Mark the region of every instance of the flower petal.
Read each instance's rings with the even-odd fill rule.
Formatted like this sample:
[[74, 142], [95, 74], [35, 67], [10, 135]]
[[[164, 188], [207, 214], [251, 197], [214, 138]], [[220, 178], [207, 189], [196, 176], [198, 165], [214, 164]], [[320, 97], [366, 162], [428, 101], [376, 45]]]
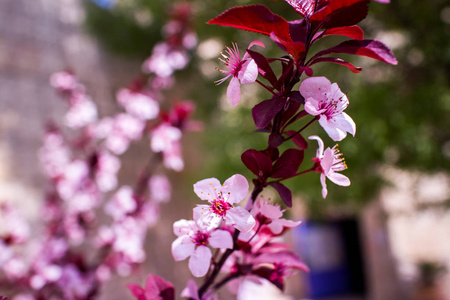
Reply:
[[319, 121], [320, 124], [329, 136], [329, 137], [335, 141], [340, 141], [342, 140], [346, 137], [347, 133], [336, 126], [336, 124], [335, 117], [329, 120], [328, 119], [325, 115], [321, 115]]
[[326, 95], [324, 94], [329, 92], [331, 87], [331, 82], [325, 77], [311, 77], [304, 80], [300, 86], [299, 90], [302, 95], [305, 99], [312, 97], [318, 101], [326, 101]]
[[192, 241], [191, 236], [190, 238], [187, 234], [177, 238], [172, 244], [172, 254], [175, 260], [178, 261], [186, 259], [187, 257], [191, 256], [195, 249], [195, 245]]
[[316, 153], [316, 157], [321, 158], [323, 157], [324, 151], [324, 145], [323, 141], [319, 136], [313, 135], [314, 136], [309, 136], [308, 139], [312, 140], [316, 140], [318, 143], [318, 149]]
[[322, 195], [324, 199], [326, 198], [328, 191], [327, 192], [326, 178], [325, 174], [322, 173], [320, 176], [320, 180], [322, 187]]
[[242, 66], [242, 67], [238, 74], [238, 80], [239, 78], [241, 84], [246, 84], [255, 82], [257, 78], [258, 74], [258, 67], [256, 63], [253, 59], [248, 59]]
[[319, 109], [319, 101], [318, 101], [315, 99], [310, 97], [305, 99], [305, 102], [304, 106], [305, 110], [307, 113], [315, 116], [320, 114], [325, 111], [323, 110], [325, 109]]
[[246, 198], [248, 194], [249, 186], [247, 179], [243, 176], [239, 174], [235, 174], [226, 180], [223, 185], [222, 190], [224, 198], [229, 204], [237, 203]]
[[351, 182], [350, 182], [349, 178], [342, 174], [334, 172], [332, 172], [326, 176], [334, 183], [341, 186], [349, 186]]
[[193, 216], [194, 220], [199, 228], [203, 230], [211, 230], [219, 227], [222, 221], [222, 218], [217, 216], [211, 211], [211, 207], [208, 205], [197, 205], [193, 210]]
[[333, 165], [334, 159], [333, 150], [328, 147], [324, 152], [324, 154], [320, 164], [325, 174], [328, 175], [329, 172], [330, 174], [330, 171]]
[[195, 221], [191, 220], [188, 220], [182, 219], [178, 221], [177, 221], [173, 224], [173, 228], [174, 234], [178, 236], [179, 237], [183, 235], [189, 234], [190, 232], [195, 231], [197, 226], [196, 227]]
[[254, 226], [256, 222], [252, 215], [246, 210], [244, 208], [237, 206], [239, 207], [234, 207], [228, 210], [226, 215], [225, 218], [226, 224], [234, 227], [240, 231], [243, 232], [247, 232], [251, 230]]
[[238, 78], [233, 76], [231, 79], [231, 80], [227, 89], [227, 97], [229, 98], [230, 102], [231, 105], [234, 106], [238, 104], [240, 100], [240, 83]]
[[197, 277], [201, 277], [205, 275], [208, 271], [210, 266], [212, 254], [210, 249], [205, 246], [198, 246], [197, 248], [191, 256], [189, 260], [189, 268], [194, 276]]
[[212, 232], [210, 236], [209, 241], [210, 246], [215, 247], [213, 248], [229, 249], [233, 248], [233, 242], [232, 237], [229, 231], [223, 230], [216, 230]]
[[194, 184], [194, 191], [200, 199], [205, 200], [212, 202], [213, 200], [218, 198], [218, 191], [220, 191], [221, 187], [220, 181], [218, 179], [214, 178], [209, 178], [207, 179], [201, 180]]
[[356, 125], [352, 118], [347, 114], [345, 113], [341, 113], [343, 114], [338, 115], [333, 118], [334, 119], [336, 120], [336, 124], [338, 127], [339, 128], [353, 135], [354, 136], [356, 132]]

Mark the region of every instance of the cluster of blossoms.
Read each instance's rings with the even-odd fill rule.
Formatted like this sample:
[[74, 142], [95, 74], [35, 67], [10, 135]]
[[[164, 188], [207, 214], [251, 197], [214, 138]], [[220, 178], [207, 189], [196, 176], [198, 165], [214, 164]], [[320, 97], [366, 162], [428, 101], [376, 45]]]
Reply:
[[[355, 135], [356, 126], [351, 117], [344, 112], [350, 102], [336, 83], [331, 83], [326, 77], [314, 77], [313, 65], [326, 62], [344, 66], [354, 73], [360, 73], [362, 69], [329, 54], [352, 54], [370, 57], [391, 64], [397, 64], [396, 60], [389, 48], [379, 41], [363, 39], [363, 29], [356, 25], [367, 16], [369, 0], [285, 0], [300, 16], [300, 20], [288, 21], [272, 12], [265, 5], [249, 5], [231, 8], [207, 23], [226, 26], [266, 35], [288, 55], [280, 58], [268, 58], [253, 49], [254, 45], [265, 47], [261, 41], [252, 41], [242, 57], [236, 43], [226, 48], [220, 59], [227, 69], [219, 71], [226, 76], [215, 83], [220, 84], [230, 79], [227, 95], [233, 107], [241, 101], [240, 93], [241, 85], [256, 82], [272, 94], [271, 98], [260, 102], [252, 108], [252, 117], [258, 131], [268, 133], [267, 148], [262, 150], [248, 149], [241, 155], [242, 163], [256, 176], [252, 181], [253, 189], [248, 197], [248, 181], [241, 175], [235, 175], [226, 180], [222, 186], [216, 178], [205, 179], [194, 184], [194, 191], [201, 200], [208, 201], [207, 205], [197, 205], [193, 210], [193, 220], [181, 220], [174, 223], [174, 232], [177, 238], [172, 245], [172, 253], [175, 260], [189, 259], [189, 268], [195, 277], [205, 277], [199, 288], [194, 280], [189, 281], [180, 296], [195, 300], [217, 299], [217, 290], [227, 283], [236, 292], [239, 299], [246, 280], [260, 283], [266, 281], [283, 290], [284, 278], [297, 270], [308, 271], [307, 266], [288, 247], [275, 239], [300, 223], [281, 218], [284, 212], [280, 207], [258, 196], [269, 185], [277, 192], [286, 207], [293, 206], [291, 190], [281, 182], [311, 172], [319, 172], [323, 199], [327, 196], [326, 178], [341, 186], [350, 186], [350, 180], [344, 175], [339, 173], [347, 168], [343, 158], [336, 146], [325, 149], [323, 140], [315, 134], [308, 139], [318, 141], [318, 149], [309, 166], [301, 170], [308, 141], [301, 133], [317, 121], [333, 141], [342, 141], [348, 134]], [[175, 298], [174, 285], [157, 276], [149, 275], [145, 288], [135, 285], [128, 286], [138, 300], [160, 299], [171, 300]], [[316, 53], [309, 53], [312, 45], [330, 35], [339, 35], [350, 39]], [[281, 74], [277, 75], [272, 66], [275, 62], [281, 64]], [[245, 208], [235, 205], [243, 199], [248, 199]], [[282, 154], [279, 148], [282, 144], [286, 147]], [[292, 148], [287, 145], [288, 140], [293, 142]], [[216, 248], [214, 255], [210, 248]]]
[[[189, 60], [188, 50], [195, 46], [195, 37], [189, 29], [189, 11], [187, 5], [176, 5], [171, 20], [165, 28], [168, 51], [183, 53], [183, 60], [174, 60], [169, 74], [146, 68], [148, 60], [164, 65], [167, 59], [156, 48], [142, 68], [148, 72], [145, 79], [136, 80], [130, 87], [121, 89], [116, 94], [117, 101], [124, 110], [111, 116], [100, 117], [96, 106], [74, 74], [68, 71], [53, 74], [49, 82], [67, 102], [69, 108], [64, 117], [64, 128], [52, 124], [48, 125], [39, 154], [39, 158], [48, 180], [45, 202], [39, 215], [43, 224], [31, 232], [30, 226], [12, 207], [5, 205], [0, 206], [0, 211], [3, 223], [0, 235], [0, 289], [10, 292], [13, 300], [54, 299], [71, 299], [84, 300], [97, 298], [103, 283], [115, 274], [126, 276], [138, 268], [146, 258], [144, 244], [147, 230], [158, 222], [160, 204], [168, 202], [171, 197], [171, 185], [165, 173], [154, 173], [160, 164], [170, 170], [181, 171], [184, 166], [181, 144], [182, 132], [201, 129], [200, 124], [189, 120], [196, 106], [191, 101], [175, 101], [166, 105], [171, 107], [168, 111], [162, 111], [163, 91], [173, 84], [172, 71], [185, 67]], [[118, 174], [123, 164], [121, 155], [125, 153], [133, 142], [143, 141], [147, 137], [151, 156], [149, 162], [135, 181], [133, 186], [119, 185]]]

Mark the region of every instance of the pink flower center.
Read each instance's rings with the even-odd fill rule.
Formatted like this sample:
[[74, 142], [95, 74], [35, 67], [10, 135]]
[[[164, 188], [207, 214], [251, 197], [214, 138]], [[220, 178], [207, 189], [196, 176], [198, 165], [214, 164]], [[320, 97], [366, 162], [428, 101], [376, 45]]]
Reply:
[[222, 217], [226, 215], [226, 211], [231, 208], [232, 208], [232, 205], [227, 202], [223, 200], [219, 199], [220, 200], [214, 200], [211, 207], [214, 214], [215, 214]]
[[194, 244], [197, 246], [204, 245], [205, 247], [208, 243], [209, 238], [210, 236], [209, 234], [204, 232], [198, 231], [193, 239]]
[[343, 113], [343, 112], [348, 105], [348, 101], [347, 101], [342, 97], [335, 99], [331, 98], [330, 96], [325, 93], [325, 96], [327, 96], [327, 99], [319, 104], [319, 108], [322, 109], [326, 109], [326, 111], [322, 114], [326, 116], [328, 120], [332, 119], [335, 116]]

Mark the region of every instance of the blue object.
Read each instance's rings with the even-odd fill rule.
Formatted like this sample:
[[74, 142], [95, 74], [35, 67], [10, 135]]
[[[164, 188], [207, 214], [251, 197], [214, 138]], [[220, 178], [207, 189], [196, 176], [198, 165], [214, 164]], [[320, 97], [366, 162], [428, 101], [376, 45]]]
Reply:
[[94, 3], [100, 7], [105, 9], [109, 9], [113, 8], [116, 4], [116, 0], [90, 0]]

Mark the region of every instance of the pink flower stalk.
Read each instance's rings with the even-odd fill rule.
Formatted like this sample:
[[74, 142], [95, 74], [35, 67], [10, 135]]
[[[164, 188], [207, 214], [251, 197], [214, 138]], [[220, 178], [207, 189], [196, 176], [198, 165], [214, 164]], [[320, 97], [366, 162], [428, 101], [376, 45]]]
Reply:
[[344, 175], [337, 173], [338, 172], [347, 169], [347, 166], [342, 155], [337, 148], [337, 145], [332, 148], [328, 148], [324, 150], [324, 146], [323, 142], [321, 138], [317, 136], [310, 136], [309, 139], [317, 140], [319, 146], [317, 151], [316, 156], [313, 160], [317, 165], [316, 170], [317, 173], [321, 173], [320, 178], [321, 183], [322, 187], [322, 195], [325, 199], [327, 195], [326, 177], [334, 183], [341, 186], [349, 186], [350, 182], [349, 178]]
[[[256, 81], [258, 74], [258, 66], [252, 58], [249, 58], [249, 54], [246, 52], [241, 60], [240, 53], [236, 43], [233, 43], [232, 48], [228, 47], [225, 50], [225, 54], [221, 52], [222, 58], [218, 59], [223, 62], [228, 69], [229, 70], [218, 70], [222, 73], [227, 74], [225, 77], [215, 82], [217, 85], [222, 83], [231, 77], [230, 83], [227, 89], [227, 95], [232, 106], [234, 106], [238, 104], [240, 100], [240, 85], [245, 84], [252, 83]], [[259, 41], [253, 41], [248, 48], [249, 49], [254, 45], [258, 45], [262, 47], [265, 47], [263, 43]]]
[[189, 257], [189, 268], [195, 277], [201, 277], [207, 274], [210, 267], [212, 254], [210, 249], [206, 246], [223, 249], [231, 249], [233, 246], [233, 242], [232, 237], [229, 231], [216, 229], [215, 231], [201, 230], [194, 221], [190, 221], [182, 219], [173, 224], [174, 232], [178, 237], [172, 244], [172, 254], [175, 260], [178, 261], [183, 260]]
[[209, 230], [219, 227], [222, 222], [237, 229], [242, 232], [248, 232], [253, 228], [256, 222], [252, 215], [244, 208], [232, 204], [237, 203], [247, 197], [249, 186], [245, 177], [239, 174], [236, 174], [226, 180], [222, 186], [217, 178], [210, 178], [202, 180], [194, 184], [194, 191], [200, 199], [208, 201], [211, 205], [197, 205], [194, 209], [194, 219], [200, 229]]
[[348, 132], [354, 136], [356, 131], [356, 125], [350, 116], [343, 112], [347, 107], [349, 103], [348, 99], [344, 93], [342, 93], [336, 83], [331, 84], [331, 83], [326, 77], [312, 77], [304, 80], [300, 87], [300, 92], [305, 99], [304, 107], [306, 112], [315, 116], [320, 116], [319, 121], [320, 124], [331, 138], [335, 141], [340, 141], [345, 138]]

